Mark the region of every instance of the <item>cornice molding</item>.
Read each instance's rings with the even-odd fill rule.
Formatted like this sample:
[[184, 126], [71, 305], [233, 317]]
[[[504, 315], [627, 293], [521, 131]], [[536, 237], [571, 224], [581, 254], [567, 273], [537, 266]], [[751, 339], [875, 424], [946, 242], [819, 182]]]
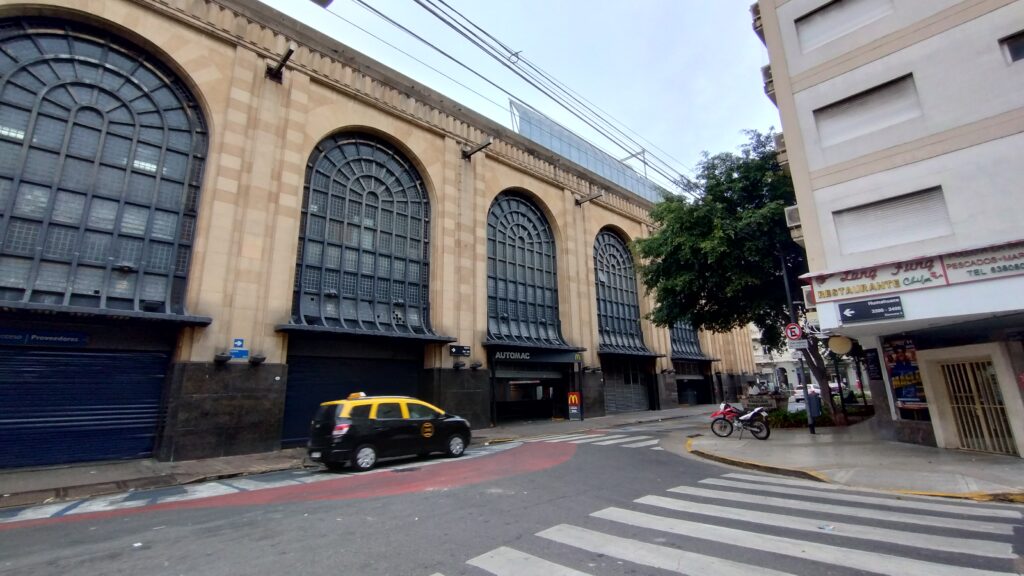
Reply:
[[[581, 167], [561, 167], [562, 158], [501, 125], [421, 86], [411, 79], [382, 65], [315, 30], [262, 4], [248, 0], [130, 0], [227, 42], [253, 51], [262, 57], [275, 60], [283, 53], [290, 42], [296, 42], [297, 49], [285, 68], [297, 71], [332, 89], [380, 108], [432, 132], [453, 138], [461, 144], [474, 145], [493, 137], [495, 143], [485, 152], [490, 156], [540, 179], [584, 196], [598, 187], [610, 192], [595, 202], [625, 217], [647, 224], [652, 203]], [[279, 24], [275, 27], [267, 23], [271, 18]]]

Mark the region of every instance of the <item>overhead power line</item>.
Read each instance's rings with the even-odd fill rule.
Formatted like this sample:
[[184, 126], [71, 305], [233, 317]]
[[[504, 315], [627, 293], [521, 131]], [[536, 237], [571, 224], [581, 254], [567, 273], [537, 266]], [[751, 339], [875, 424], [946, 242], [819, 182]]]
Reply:
[[[694, 170], [633, 130], [629, 126], [615, 118], [592, 102], [573, 90], [522, 55], [522, 51], [516, 51], [475, 23], [459, 11], [442, 0], [426, 0], [431, 3], [438, 2], [448, 10], [449, 15], [453, 15], [477, 30], [498, 45], [505, 53], [504, 57], [514, 65], [524, 64], [532, 70], [550, 85], [557, 89], [576, 102], [593, 115], [596, 120], [601, 122], [618, 132], [638, 147], [649, 152], [648, 148], [652, 148], [664, 155], [670, 160], [692, 172]], [[655, 160], [662, 163], [668, 170], [675, 172], [675, 168], [655, 155], [651, 155]], [[629, 136], [630, 133], [648, 145], [646, 147]], [[633, 150], [632, 155], [641, 154]]]
[[[651, 152], [572, 94], [568, 94], [570, 101], [563, 94], [571, 92], [560, 83], [545, 73], [522, 69], [514, 64], [518, 54], [446, 4], [442, 4], [488, 37], [483, 39], [480, 34], [460, 22], [453, 16], [429, 0], [414, 0], [424, 9], [461, 35], [466, 40], [513, 72], [524, 81], [565, 109], [608, 140], [629, 154], [638, 153], [638, 147], [645, 158], [649, 157], [657, 163], [645, 163], [645, 167], [649, 168], [684, 193], [688, 193], [689, 179], [663, 160]], [[436, 45], [363, 0], [352, 0], [357, 5], [417, 40], [500, 91], [511, 99], [531, 108], [526, 101]], [[456, 81], [460, 85], [479, 95], [481, 94]], [[451, 77], [442, 73], [435, 68], [429, 67], [450, 79]], [[632, 147], [623, 140], [633, 144], [636, 148]], [[495, 103], [492, 99], [484, 97], [490, 102]], [[609, 133], [610, 129], [619, 135]], [[348, 22], [339, 15], [331, 13]]]

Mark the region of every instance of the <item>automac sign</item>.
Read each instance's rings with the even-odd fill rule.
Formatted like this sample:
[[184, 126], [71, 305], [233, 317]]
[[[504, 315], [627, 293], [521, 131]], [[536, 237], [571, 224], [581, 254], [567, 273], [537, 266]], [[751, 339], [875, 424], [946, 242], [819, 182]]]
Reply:
[[866, 296], [872, 296], [916, 289], [945, 286], [1024, 274], [1024, 241], [1011, 244], [921, 259], [886, 264], [873, 267], [811, 277], [816, 303], [826, 302]]
[[530, 352], [495, 352], [495, 360], [514, 360], [527, 361], [531, 359], [531, 355]]
[[569, 363], [577, 361], [577, 355], [575, 351], [533, 349], [528, 351], [518, 350], [499, 350], [494, 352], [493, 360], [497, 362], [538, 363]]

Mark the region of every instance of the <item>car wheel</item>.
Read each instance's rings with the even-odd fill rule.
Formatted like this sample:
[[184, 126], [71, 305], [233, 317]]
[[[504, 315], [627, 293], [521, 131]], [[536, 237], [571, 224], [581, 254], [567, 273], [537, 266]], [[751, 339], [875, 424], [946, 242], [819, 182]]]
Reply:
[[345, 467], [345, 462], [325, 462], [324, 464], [328, 471], [337, 472], [342, 471]]
[[360, 445], [355, 451], [352, 460], [353, 467], [360, 471], [364, 471], [372, 469], [377, 461], [377, 453], [374, 447], [370, 445]]
[[459, 457], [465, 452], [466, 444], [465, 438], [460, 435], [456, 434], [449, 437], [446, 446], [446, 454], [450, 457]]

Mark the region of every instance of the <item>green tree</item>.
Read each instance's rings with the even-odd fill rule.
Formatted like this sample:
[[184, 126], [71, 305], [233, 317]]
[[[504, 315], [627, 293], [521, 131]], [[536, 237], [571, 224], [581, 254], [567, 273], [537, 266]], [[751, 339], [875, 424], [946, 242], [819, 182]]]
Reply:
[[[772, 132], [747, 131], [749, 141], [736, 153], [704, 154], [697, 166], [695, 179], [682, 182], [683, 194], [666, 196], [651, 212], [656, 228], [651, 236], [634, 242], [641, 261], [641, 277], [648, 291], [654, 293], [656, 304], [650, 316], [654, 323], [665, 327], [683, 320], [710, 331], [727, 331], [752, 323], [761, 330], [763, 344], [778, 349], [783, 343], [783, 327], [790, 321], [789, 308], [794, 295], [786, 293], [782, 267], [783, 262], [793, 294], [799, 294], [799, 275], [808, 271], [804, 250], [793, 241], [785, 221], [784, 208], [796, 202], [792, 182], [777, 161]], [[828, 391], [825, 364], [814, 335], [805, 357], [816, 380]], [[823, 398], [834, 413], [831, 397], [826, 391]]]

